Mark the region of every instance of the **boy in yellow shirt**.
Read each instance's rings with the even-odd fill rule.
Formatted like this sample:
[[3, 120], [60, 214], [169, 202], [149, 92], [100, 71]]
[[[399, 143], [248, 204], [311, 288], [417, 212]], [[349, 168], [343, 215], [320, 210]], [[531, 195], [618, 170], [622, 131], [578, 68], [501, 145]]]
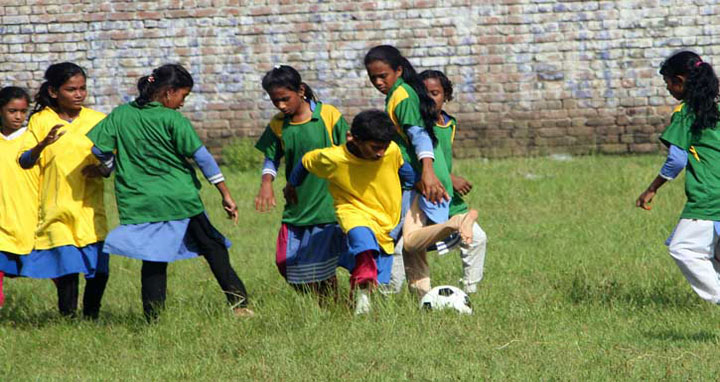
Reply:
[[[405, 164], [399, 147], [392, 141], [394, 126], [386, 113], [378, 110], [369, 110], [359, 113], [354, 119], [345, 145], [313, 150], [304, 155], [289, 177], [285, 193], [288, 203], [297, 203], [295, 189], [309, 173], [328, 180], [328, 189], [333, 198], [336, 216], [342, 230], [347, 235], [347, 252], [353, 259], [349, 263], [351, 291], [355, 298], [355, 314], [368, 313], [370, 309], [369, 292], [379, 282], [384, 284], [389, 283], [394, 243], [390, 233], [400, 220], [402, 191], [401, 182], [413, 184], [416, 180], [410, 164]], [[460, 217], [447, 222], [422, 228], [418, 240], [433, 242], [465, 227], [465, 219]]]

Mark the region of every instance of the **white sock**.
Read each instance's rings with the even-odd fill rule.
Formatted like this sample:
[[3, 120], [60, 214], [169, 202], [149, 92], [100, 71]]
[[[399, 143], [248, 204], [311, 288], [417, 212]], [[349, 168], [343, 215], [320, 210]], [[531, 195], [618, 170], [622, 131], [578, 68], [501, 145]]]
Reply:
[[370, 311], [371, 306], [369, 292], [365, 289], [358, 288], [354, 290], [355, 308], [355, 315], [368, 314]]

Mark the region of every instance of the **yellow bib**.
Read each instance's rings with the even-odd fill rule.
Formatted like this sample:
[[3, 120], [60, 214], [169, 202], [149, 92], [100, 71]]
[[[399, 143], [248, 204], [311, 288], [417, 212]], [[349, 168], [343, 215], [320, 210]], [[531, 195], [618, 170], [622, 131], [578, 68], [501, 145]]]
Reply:
[[86, 137], [86, 133], [106, 116], [103, 113], [83, 108], [76, 119], [69, 123], [63, 120], [49, 107], [31, 116], [23, 146], [23, 151], [30, 149], [47, 136], [51, 128], [59, 123], [64, 126], [59, 130], [66, 133], [54, 143], [46, 147], [41, 154], [37, 164], [40, 170], [40, 179], [39, 216], [35, 249], [47, 249], [67, 245], [81, 247], [104, 240], [107, 233], [107, 227], [103, 196], [103, 178], [89, 178], [82, 174], [82, 169], [87, 166], [99, 163], [91, 152], [92, 142]]
[[23, 141], [28, 132], [27, 131], [10, 141], [0, 136], [0, 189], [0, 251], [21, 255], [25, 255], [31, 252], [34, 246], [34, 240], [38, 214], [38, 200], [39, 168], [35, 167], [28, 170], [22, 169], [17, 162], [18, 154], [22, 147]]

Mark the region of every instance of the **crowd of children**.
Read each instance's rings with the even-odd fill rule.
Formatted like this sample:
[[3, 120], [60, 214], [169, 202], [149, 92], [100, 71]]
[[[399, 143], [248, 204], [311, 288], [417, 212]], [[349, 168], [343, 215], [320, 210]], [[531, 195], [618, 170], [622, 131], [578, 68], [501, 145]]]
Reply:
[[[188, 120], [179, 110], [195, 84], [190, 72], [178, 64], [167, 64], [138, 79], [136, 99], [105, 114], [85, 107], [87, 75], [79, 65], [65, 62], [48, 66], [25, 128], [32, 98], [24, 89], [12, 86], [0, 89], [0, 282], [0, 307], [4, 304], [3, 277], [51, 278], [57, 290], [59, 312], [67, 317], [77, 315], [80, 272], [87, 278], [81, 314], [90, 319], [98, 318], [104, 291], [109, 279], [109, 253], [141, 260], [141, 303], [148, 322], [157, 318], [165, 304], [168, 263], [203, 255], [235, 315], [252, 316], [246, 288], [230, 263], [229, 242], [210, 222], [199, 194], [200, 184], [188, 159], [192, 158], [209, 183], [217, 187], [225, 213], [237, 223], [239, 212], [221, 171]], [[372, 292], [399, 293], [406, 278], [410, 292], [420, 298], [431, 289], [428, 250], [442, 254], [459, 245], [463, 275], [460, 282], [466, 293], [475, 293], [483, 276], [487, 237], [476, 221], [479, 214], [462, 199], [474, 188], [469, 181], [453, 172], [451, 155], [458, 121], [443, 110], [446, 102], [453, 100], [453, 85], [444, 73], [431, 69], [418, 74], [410, 62], [394, 46], [380, 45], [369, 50], [363, 61], [371, 84], [385, 96], [385, 110], [363, 110], [349, 126], [337, 107], [321, 102], [294, 67], [278, 65], [264, 75], [261, 85], [279, 112], [270, 120], [255, 146], [265, 157], [255, 209], [263, 213], [277, 205], [272, 185], [283, 159], [285, 166], [285, 203], [274, 253], [279, 274], [296, 290], [316, 294], [323, 305], [338, 299], [337, 267], [348, 269], [355, 314], [370, 312]], [[647, 210], [658, 189], [685, 169], [687, 203], [668, 242], [670, 254], [700, 298], [720, 304], [720, 264], [715, 252], [720, 230], [720, 194], [714, 184], [720, 182], [720, 111], [717, 103], [719, 81], [711, 65], [695, 53], [683, 50], [665, 61], [660, 70], [670, 94], [681, 102], [660, 139], [668, 148], [668, 157], [658, 176], [635, 202]], [[113, 173], [120, 225], [108, 233], [103, 196], [103, 179]]]
[[[200, 183], [188, 158], [193, 160], [208, 182], [217, 188], [225, 213], [236, 222], [239, 210], [218, 166], [187, 119], [179, 110], [195, 84], [191, 74], [179, 64], [162, 65], [138, 80], [136, 99], [105, 114], [85, 107], [87, 75], [77, 64], [66, 62], [50, 65], [33, 100], [23, 88], [11, 86], [0, 89], [0, 243], [0, 308], [5, 298], [2, 288], [4, 277], [49, 278], [56, 284], [59, 313], [70, 317], [78, 314], [79, 274], [86, 276], [81, 313], [92, 320], [98, 317], [109, 274], [109, 253], [141, 260], [141, 303], [147, 320], [157, 319], [165, 303], [168, 263], [203, 255], [235, 315], [251, 316], [247, 290], [230, 263], [230, 242], [211, 224], [199, 195]], [[321, 101], [295, 68], [279, 64], [262, 76], [262, 86], [279, 112], [268, 123], [255, 146], [265, 157], [255, 209], [265, 213], [277, 205], [272, 185], [284, 161], [285, 202], [274, 252], [278, 273], [297, 291], [316, 294], [322, 306], [338, 299], [337, 267], [348, 269], [356, 314], [370, 312], [372, 291], [378, 289], [385, 294], [399, 293], [406, 279], [409, 291], [420, 298], [432, 288], [427, 251], [446, 253], [459, 246], [462, 269], [461, 285], [467, 293], [474, 293], [483, 277], [487, 237], [477, 221], [478, 214], [463, 199], [474, 187], [468, 180], [454, 173], [452, 155], [457, 123], [443, 108], [453, 97], [453, 85], [444, 73], [431, 69], [418, 74], [410, 62], [394, 46], [382, 45], [368, 50], [363, 62], [371, 85], [385, 96], [385, 109], [360, 112], [349, 125], [337, 107]], [[693, 52], [682, 51], [664, 61], [661, 72], [671, 95], [682, 102], [660, 140], [669, 147], [668, 158], [659, 175], [637, 200], [637, 206], [647, 209], [659, 187], [685, 169], [688, 202], [668, 243], [670, 253], [698, 296], [720, 304], [719, 264], [714, 252], [720, 226], [718, 193], [707, 185], [720, 180], [716, 164], [720, 157], [718, 80], [712, 67]], [[113, 174], [120, 225], [108, 233], [103, 196], [103, 179]]]

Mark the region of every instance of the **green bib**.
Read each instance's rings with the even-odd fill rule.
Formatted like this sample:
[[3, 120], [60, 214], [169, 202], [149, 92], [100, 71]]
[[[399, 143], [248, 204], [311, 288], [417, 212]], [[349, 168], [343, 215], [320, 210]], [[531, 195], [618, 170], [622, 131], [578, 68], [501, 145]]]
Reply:
[[659, 139], [666, 145], [674, 145], [688, 152], [688, 160], [686, 168], [686, 177], [685, 190], [687, 201], [680, 218], [720, 221], [720, 129], [716, 127], [703, 129], [694, 133], [690, 129], [695, 118], [695, 114], [689, 110], [688, 106], [683, 104], [677, 108], [672, 117], [671, 123], [665, 130]]

